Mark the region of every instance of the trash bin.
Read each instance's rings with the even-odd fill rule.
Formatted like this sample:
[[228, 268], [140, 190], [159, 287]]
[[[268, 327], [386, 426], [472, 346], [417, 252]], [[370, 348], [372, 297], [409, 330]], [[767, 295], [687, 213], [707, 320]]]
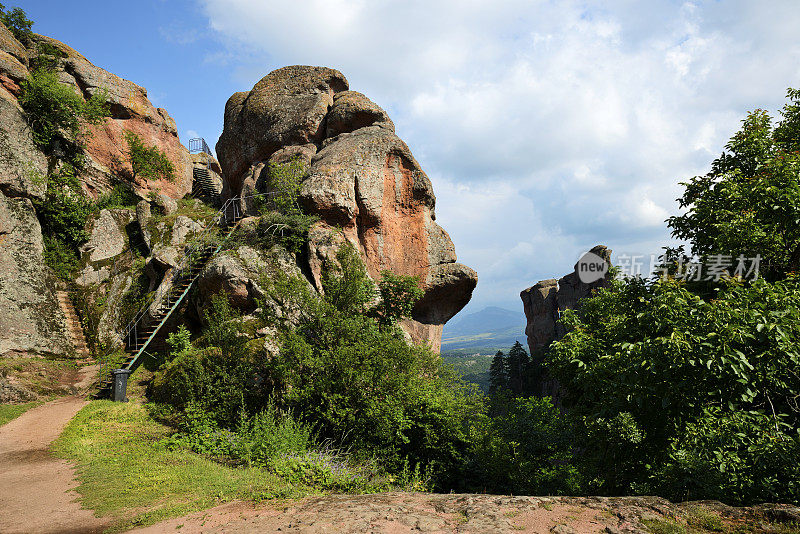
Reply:
[[127, 369], [116, 369], [112, 370], [113, 380], [113, 389], [112, 400], [116, 402], [127, 402], [126, 394], [128, 377], [131, 373], [131, 371]]

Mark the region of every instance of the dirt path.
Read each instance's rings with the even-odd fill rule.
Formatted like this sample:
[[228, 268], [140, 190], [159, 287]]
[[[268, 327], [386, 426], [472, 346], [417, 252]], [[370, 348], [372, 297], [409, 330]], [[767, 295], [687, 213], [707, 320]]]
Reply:
[[[0, 533], [82, 533], [101, 532], [108, 521], [94, 517], [93, 511], [83, 509], [75, 500], [78, 495], [72, 490], [77, 486], [74, 470], [68, 462], [51, 457], [48, 447], [60, 434], [71, 419], [87, 402], [82, 396], [71, 396], [57, 399], [30, 410], [18, 418], [0, 427]], [[78, 375], [76, 386], [84, 385], [91, 370], [87, 369]]]

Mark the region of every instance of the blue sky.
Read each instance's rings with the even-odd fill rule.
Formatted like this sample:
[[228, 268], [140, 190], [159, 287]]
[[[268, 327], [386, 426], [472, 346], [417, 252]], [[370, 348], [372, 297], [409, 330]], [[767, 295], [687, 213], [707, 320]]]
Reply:
[[224, 102], [233, 92], [247, 89], [274, 68], [292, 64], [326, 65], [342, 70], [354, 90], [361, 91], [387, 110], [435, 186], [438, 219], [454, 240], [459, 259], [477, 270], [481, 281], [465, 314], [491, 304], [520, 311], [519, 291], [539, 280], [566, 274], [582, 252], [601, 242], [619, 253], [650, 255], [670, 241], [663, 219], [677, 212], [678, 182], [705, 172], [749, 109], [764, 108], [775, 114], [783, 104], [786, 87], [800, 87], [800, 10], [795, 0], [762, 2], [738, 1], [693, 2], [653, 1], [323, 0], [268, 1], [250, 0], [50, 1], [6, 3], [23, 7], [35, 22], [34, 30], [66, 42], [94, 63], [147, 88], [152, 101], [175, 117], [183, 141], [199, 133], [213, 146], [221, 131]]

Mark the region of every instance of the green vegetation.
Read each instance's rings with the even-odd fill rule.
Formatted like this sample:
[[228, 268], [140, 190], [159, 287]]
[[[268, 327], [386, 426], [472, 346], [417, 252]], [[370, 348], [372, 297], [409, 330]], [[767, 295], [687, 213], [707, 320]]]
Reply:
[[174, 165], [168, 158], [164, 152], [160, 150], [155, 146], [149, 146], [145, 144], [141, 137], [130, 131], [126, 131], [124, 135], [128, 148], [128, 152], [132, 167], [133, 175], [133, 179], [152, 180], [164, 180], [170, 182], [175, 182], [176, 178]]
[[154, 523], [162, 519], [200, 510], [235, 499], [262, 499], [280, 497], [298, 497], [319, 491], [310, 485], [294, 482], [255, 467], [230, 467], [185, 450], [171, 446], [168, 438], [171, 429], [153, 420], [142, 405], [137, 403], [112, 403], [108, 401], [95, 401], [78, 413], [54, 445], [56, 454], [77, 463], [81, 484], [78, 489], [82, 496], [82, 504], [99, 514], [119, 518], [119, 529]]
[[735, 258], [742, 254], [746, 257], [761, 255], [763, 275], [772, 280], [778, 279], [788, 272], [800, 270], [800, 183], [797, 170], [800, 156], [800, 90], [789, 89], [787, 93], [788, 102], [781, 112], [782, 120], [773, 126], [772, 120], [764, 110], [752, 111], [743, 122], [741, 130], [735, 134], [726, 146], [726, 151], [712, 163], [711, 172], [703, 176], [698, 176], [683, 184], [686, 189], [679, 203], [688, 210], [686, 214], [669, 218], [674, 237], [690, 240], [693, 253], [703, 257], [721, 254]]
[[27, 16], [26, 12], [21, 7], [15, 7], [7, 12], [4, 5], [0, 3], [0, 21], [9, 29], [16, 39], [24, 44], [28, 42], [32, 34], [31, 30], [33, 23]]
[[307, 165], [298, 157], [281, 164], [271, 163], [267, 171], [267, 188], [272, 194], [268, 197], [256, 197], [254, 201], [257, 208], [262, 214], [258, 229], [258, 235], [263, 246], [268, 248], [274, 244], [280, 244], [289, 251], [296, 254], [302, 252], [307, 241], [310, 228], [318, 221], [318, 217], [304, 213], [298, 202], [302, 180], [307, 176]]
[[66, 141], [66, 146], [60, 146], [62, 152], [71, 152], [70, 162], [74, 165], [79, 164], [79, 155], [85, 145], [85, 139], [88, 134], [86, 124], [99, 124], [108, 114], [107, 95], [101, 91], [96, 93], [86, 100], [80, 95], [74, 92], [72, 88], [59, 82], [55, 72], [44, 69], [39, 69], [32, 72], [28, 79], [24, 80], [21, 85], [22, 91], [19, 102], [25, 112], [33, 134], [34, 142], [48, 154], [56, 150], [56, 143], [60, 140]]
[[676, 499], [714, 498], [740, 504], [761, 501], [797, 501], [800, 497], [796, 481], [800, 479], [800, 470], [792, 459], [800, 450], [797, 399], [800, 388], [795, 372], [798, 361], [797, 345], [800, 334], [800, 281], [794, 278], [771, 284], [761, 279], [749, 286], [734, 282], [720, 289], [714, 300], [705, 301], [674, 281], [648, 283], [635, 279], [620, 281], [583, 304], [580, 314], [568, 313], [562, 320], [572, 333], [554, 345], [548, 367], [567, 392], [566, 404], [573, 415], [586, 417], [586, 430], [600, 491], [609, 493], [650, 492]]
[[20, 404], [0, 404], [0, 426], [1, 426], [18, 417], [30, 409], [40, 405], [43, 401], [34, 401]]
[[[302, 280], [284, 275], [266, 282], [272, 303], [278, 302], [283, 310], [295, 309], [294, 318], [275, 315], [269, 301], [261, 305], [263, 323], [280, 327], [281, 352], [268, 358], [241, 333], [246, 327], [224, 298], [216, 298], [207, 317], [208, 328], [190, 349], [184, 343], [152, 381], [152, 399], [173, 405], [185, 414], [199, 407], [221, 428], [235, 433], [251, 420], [247, 414], [283, 422], [289, 413], [300, 429], [314, 428], [314, 450], [349, 450], [343, 462], [362, 472], [364, 464], [380, 463], [379, 471], [397, 480], [416, 480], [428, 472], [440, 485], [456, 471], [468, 446], [468, 417], [483, 410], [478, 395], [442, 367], [437, 357], [426, 348], [409, 345], [392, 322], [409, 306], [398, 303], [372, 305], [376, 292], [353, 248], [345, 245], [337, 254], [338, 266], [327, 271], [324, 276], [325, 298], [318, 297]], [[419, 293], [411, 288], [417, 283], [411, 278], [391, 276], [384, 294], [391, 299], [413, 299]], [[227, 451], [226, 456], [241, 457], [240, 453]]]

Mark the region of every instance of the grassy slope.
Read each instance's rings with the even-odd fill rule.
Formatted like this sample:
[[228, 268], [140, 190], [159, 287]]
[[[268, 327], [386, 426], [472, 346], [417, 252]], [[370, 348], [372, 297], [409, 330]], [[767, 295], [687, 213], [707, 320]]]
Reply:
[[39, 400], [21, 404], [0, 404], [0, 426], [1, 426], [18, 417], [30, 409], [41, 404], [45, 401]]
[[55, 453], [76, 463], [80, 484], [78, 488], [83, 506], [92, 509], [100, 516], [110, 515], [118, 521], [118, 529], [149, 524], [236, 499], [259, 499], [281, 497], [299, 497], [314, 492], [313, 488], [292, 485], [276, 475], [260, 469], [229, 467], [193, 453], [181, 450], [170, 451], [158, 441], [170, 432], [168, 428], [151, 419], [143, 406], [137, 403], [113, 403], [109, 401], [94, 401], [78, 413], [53, 446]]

